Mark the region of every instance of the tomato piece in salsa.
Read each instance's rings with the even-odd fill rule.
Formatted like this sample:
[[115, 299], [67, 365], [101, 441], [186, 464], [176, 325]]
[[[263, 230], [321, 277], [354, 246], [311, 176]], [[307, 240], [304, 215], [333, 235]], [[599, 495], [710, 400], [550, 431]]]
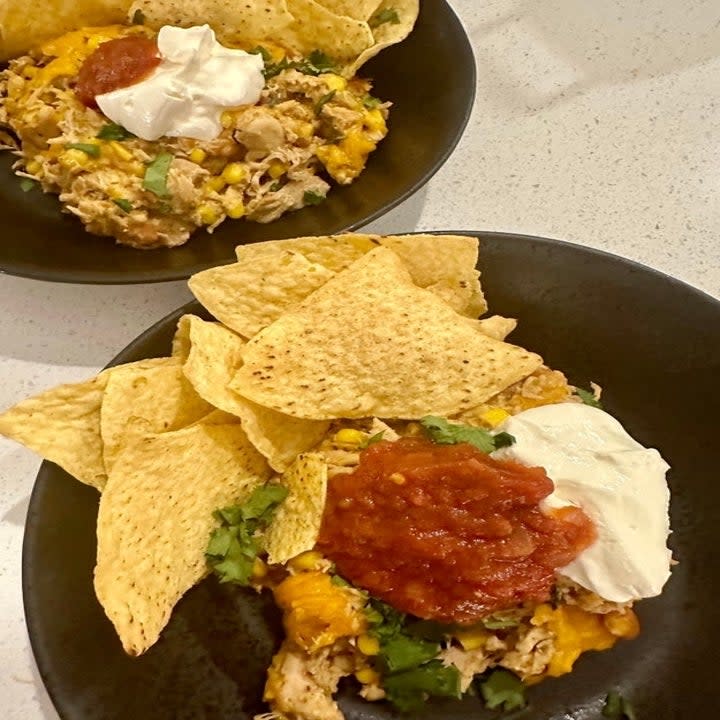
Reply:
[[593, 523], [583, 511], [575, 507], [544, 513], [538, 504], [553, 491], [553, 484], [542, 468], [529, 468], [514, 462], [495, 459], [469, 444], [439, 445], [422, 438], [402, 438], [396, 442], [379, 442], [362, 451], [358, 467], [352, 473], [337, 475], [330, 481], [318, 546], [335, 564], [340, 575], [403, 612], [444, 623], [472, 623], [495, 611], [511, 608], [527, 602], [541, 602], [549, 600], [556, 570], [569, 563], [597, 538]]
[[75, 92], [82, 103], [88, 107], [96, 108], [96, 96], [135, 84], [149, 75], [161, 62], [156, 40], [142, 36], [132, 35], [111, 40], [100, 45], [85, 61], [79, 71]]

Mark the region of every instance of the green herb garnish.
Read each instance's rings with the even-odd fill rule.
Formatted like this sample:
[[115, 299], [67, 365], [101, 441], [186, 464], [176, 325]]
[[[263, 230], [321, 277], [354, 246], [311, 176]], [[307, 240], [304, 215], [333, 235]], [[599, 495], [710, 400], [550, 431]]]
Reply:
[[375, 97], [368, 94], [363, 99], [363, 106], [369, 109], [374, 109], [380, 106], [383, 101]]
[[412, 669], [436, 657], [440, 649], [439, 644], [399, 633], [381, 644], [381, 651], [380, 656], [385, 666], [386, 671], [391, 674]]
[[419, 421], [429, 438], [437, 444], [446, 444], [469, 443], [485, 453], [490, 453], [497, 449], [511, 445], [515, 442], [515, 438], [510, 434], [503, 432], [492, 434], [483, 428], [451, 423], [441, 417], [431, 416], [426, 416]]
[[68, 143], [65, 147], [69, 149], [73, 149], [81, 151], [89, 156], [96, 158], [100, 156], [101, 151], [100, 146], [96, 144], [86, 143]]
[[36, 181], [30, 178], [21, 178], [19, 183], [22, 191], [26, 193], [34, 189], [38, 184]]
[[151, 162], [147, 165], [143, 181], [143, 188], [162, 198], [168, 197], [169, 193], [167, 186], [167, 178], [170, 166], [174, 158], [172, 154], [166, 152], [162, 152]]
[[289, 61], [286, 57], [277, 62], [265, 61], [265, 66], [263, 72], [266, 80], [276, 76], [285, 70], [294, 69], [302, 73], [317, 76], [326, 72], [332, 72], [336, 70], [336, 65], [326, 54], [319, 50], [313, 50], [307, 58], [299, 61]]
[[117, 123], [107, 123], [99, 130], [96, 136], [99, 139], [121, 141], [137, 137], [136, 136]]
[[314, 205], [318, 205], [325, 200], [325, 196], [319, 193], [312, 191], [305, 191], [303, 195], [303, 199], [304, 205], [309, 206]]
[[113, 199], [113, 203], [116, 205], [126, 213], [132, 212], [133, 207], [132, 203], [126, 199]]
[[144, 13], [139, 9], [134, 12], [131, 22], [134, 25], [144, 25], [146, 19]]
[[518, 626], [520, 622], [518, 618], [511, 615], [506, 615], [498, 612], [482, 619], [481, 622], [484, 627], [489, 630], [506, 629]]
[[242, 585], [247, 585], [252, 575], [254, 562], [259, 552], [263, 549], [261, 533], [269, 524], [277, 507], [287, 496], [288, 490], [284, 486], [276, 484], [268, 484], [256, 488], [245, 503], [216, 510], [213, 515], [220, 523], [210, 538], [205, 555], [208, 564], [222, 583], [231, 582]]
[[262, 58], [265, 63], [270, 63], [272, 60], [272, 56], [270, 52], [266, 48], [262, 46], [257, 46], [249, 50], [249, 54], [259, 54]]
[[615, 690], [611, 690], [607, 695], [602, 711], [602, 715], [613, 720], [636, 720], [636, 715], [631, 703]]
[[600, 409], [604, 409], [599, 399], [597, 399], [592, 391], [589, 391], [582, 388], [575, 388], [574, 392], [581, 400], [584, 404]]
[[509, 671], [503, 669], [499, 669], [491, 672], [480, 681], [480, 690], [486, 705], [490, 710], [500, 708], [505, 712], [524, 707], [526, 703], [525, 693], [526, 687], [518, 677]]
[[400, 20], [397, 10], [393, 8], [383, 8], [377, 12], [369, 19], [368, 24], [371, 28], [376, 28], [381, 25], [386, 23], [399, 24]]
[[333, 99], [336, 94], [336, 90], [331, 90], [331, 91], [322, 96], [315, 105], [314, 109], [316, 115], [320, 115], [325, 105]]
[[383, 681], [382, 685], [388, 700], [400, 710], [406, 712], [417, 711], [422, 708], [428, 696], [455, 698], [461, 698], [460, 673], [454, 666], [446, 666], [439, 660], [432, 660], [427, 663], [413, 669], [386, 676]]
[[368, 438], [362, 443], [360, 444], [359, 448], [364, 449], [374, 444], [383, 440], [385, 431], [380, 431], [374, 434]]

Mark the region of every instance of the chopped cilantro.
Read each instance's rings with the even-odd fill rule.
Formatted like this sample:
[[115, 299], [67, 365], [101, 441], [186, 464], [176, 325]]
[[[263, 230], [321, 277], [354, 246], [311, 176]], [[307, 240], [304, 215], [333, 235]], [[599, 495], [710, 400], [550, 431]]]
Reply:
[[360, 449], [364, 449], [374, 444], [383, 440], [385, 431], [380, 431], [374, 434], [365, 440], [359, 447]]
[[104, 125], [98, 132], [96, 136], [99, 139], [120, 141], [135, 138], [136, 136], [117, 123], [113, 123], [111, 122]]
[[510, 615], [505, 615], [499, 612], [486, 617], [481, 620], [482, 625], [487, 629], [491, 630], [504, 629], [519, 626], [519, 619]]
[[336, 90], [331, 90], [331, 91], [322, 96], [317, 102], [314, 107], [316, 115], [320, 115], [325, 105], [333, 99], [336, 93]]
[[269, 191], [271, 192], [275, 192], [281, 189], [285, 183], [284, 183], [280, 180], [278, 180], [274, 182], [269, 186]]
[[373, 96], [368, 94], [363, 99], [363, 106], [369, 109], [374, 109], [378, 107], [382, 104], [382, 100]]
[[270, 63], [272, 60], [272, 56], [270, 52], [266, 48], [262, 46], [257, 46], [248, 51], [251, 54], [259, 54], [262, 58], [265, 63]]
[[333, 72], [336, 68], [335, 63], [323, 52], [316, 49], [311, 52], [307, 60], [308, 68], [312, 70], [311, 74], [319, 74], [323, 72]]
[[500, 708], [505, 712], [524, 707], [526, 703], [525, 692], [526, 687], [518, 677], [509, 671], [502, 669], [496, 669], [480, 680], [480, 690], [486, 705], [490, 710]]
[[388, 700], [400, 710], [407, 712], [420, 710], [428, 696], [456, 698], [461, 698], [460, 674], [455, 666], [445, 666], [439, 659], [431, 661], [412, 669], [386, 676], [383, 681], [382, 685]]
[[138, 8], [134, 13], [132, 17], [131, 23], [134, 25], [144, 25], [146, 19], [144, 13]]
[[167, 152], [161, 152], [154, 160], [147, 165], [143, 181], [143, 187], [157, 196], [161, 198], [168, 197], [169, 193], [167, 186], [167, 178], [170, 166], [174, 158], [173, 155]]
[[290, 61], [286, 58], [283, 58], [277, 62], [266, 61], [265, 67], [263, 71], [265, 79], [270, 79], [276, 76], [285, 70], [294, 69], [302, 73], [316, 76], [326, 72], [332, 72], [337, 68], [334, 63], [324, 52], [317, 50], [313, 50], [307, 58], [299, 61]]
[[492, 434], [486, 430], [481, 428], [458, 424], [453, 424], [442, 418], [434, 416], [426, 416], [419, 421], [426, 433], [433, 442], [440, 444], [470, 443], [486, 454], [498, 449], [515, 443], [515, 438], [510, 434], [503, 432]]
[[38, 184], [36, 181], [30, 178], [24, 178], [26, 177], [20, 179], [20, 187], [22, 191], [26, 193], [34, 189]]
[[372, 28], [376, 28], [381, 25], [386, 23], [399, 24], [400, 20], [398, 13], [394, 8], [389, 7], [378, 10], [369, 20], [368, 25]]
[[96, 158], [100, 156], [100, 146], [96, 144], [86, 143], [69, 143], [65, 146], [69, 149], [73, 149], [81, 151], [89, 156]]
[[602, 711], [602, 715], [613, 720], [636, 720], [636, 715], [631, 703], [615, 690], [611, 690], [607, 695]]
[[319, 193], [312, 191], [305, 191], [303, 197], [303, 201], [305, 206], [314, 205], [318, 205], [325, 200], [325, 196]]
[[341, 576], [336, 574], [331, 574], [331, 583], [337, 586], [344, 587], [351, 587], [351, 584], [345, 579]]
[[389, 674], [409, 670], [435, 658], [440, 649], [439, 644], [403, 634], [399, 634], [382, 643], [381, 648], [381, 658]]
[[575, 388], [574, 392], [581, 400], [584, 404], [600, 409], [604, 409], [599, 399], [597, 399], [592, 391], [589, 391], [582, 388]]
[[113, 203], [116, 205], [126, 213], [132, 212], [133, 207], [132, 203], [126, 199], [113, 199]]
[[255, 559], [262, 548], [262, 540], [259, 535], [269, 524], [277, 507], [287, 497], [288, 489], [275, 483], [257, 487], [245, 503], [216, 510], [213, 515], [220, 523], [211, 536], [206, 549], [206, 560], [221, 582], [231, 582], [243, 585], [249, 584]]

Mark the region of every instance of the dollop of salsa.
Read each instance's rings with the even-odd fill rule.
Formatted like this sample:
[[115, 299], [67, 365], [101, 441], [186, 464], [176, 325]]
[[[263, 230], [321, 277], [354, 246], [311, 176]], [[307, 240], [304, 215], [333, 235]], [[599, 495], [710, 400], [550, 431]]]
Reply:
[[538, 504], [553, 491], [553, 484], [542, 468], [530, 468], [514, 462], [495, 459], [469, 444], [439, 445], [422, 438], [402, 438], [395, 442], [378, 442], [361, 453], [359, 465], [352, 473], [337, 475], [330, 482], [318, 544], [343, 577], [400, 610], [416, 616], [445, 623], [472, 623], [494, 612], [511, 608], [528, 601], [539, 602], [549, 600], [556, 570], [569, 563], [597, 538], [593, 523], [581, 509], [573, 507], [543, 513]]
[[100, 45], [85, 61], [79, 71], [74, 93], [86, 107], [97, 108], [95, 96], [135, 84], [149, 75], [161, 62], [156, 41], [150, 38], [132, 35], [111, 40]]

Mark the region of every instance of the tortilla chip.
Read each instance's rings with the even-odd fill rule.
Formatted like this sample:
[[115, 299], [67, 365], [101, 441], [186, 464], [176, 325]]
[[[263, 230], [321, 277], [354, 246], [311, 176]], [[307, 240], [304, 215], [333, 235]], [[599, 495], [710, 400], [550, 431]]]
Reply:
[[482, 333], [433, 294], [414, 285], [409, 274], [395, 253], [383, 247], [375, 249], [317, 290], [297, 309], [284, 315], [249, 341], [243, 353], [244, 363], [229, 385], [233, 390], [259, 404], [297, 417], [320, 420], [376, 416], [384, 418], [417, 418], [430, 414], [448, 417], [474, 406], [530, 373], [543, 362], [540, 357], [521, 348], [498, 341]]
[[48, 460], [55, 463], [80, 481], [101, 490], [107, 479], [103, 460], [100, 427], [100, 409], [108, 376], [100, 375], [86, 382], [62, 385], [23, 401], [0, 415], [0, 434], [22, 444]]
[[486, 318], [477, 321], [477, 326], [479, 330], [485, 334], [498, 340], [503, 340], [517, 327], [517, 320], [497, 315]]
[[190, 351], [184, 367], [185, 374], [199, 395], [214, 406], [239, 418], [251, 442], [268, 460], [272, 468], [280, 472], [287, 468], [299, 454], [309, 449], [322, 439], [329, 426], [327, 422], [297, 419], [258, 405], [238, 395], [227, 386], [242, 363], [242, 352], [245, 342], [242, 338], [218, 323], [207, 322], [195, 316], [184, 316], [189, 329]]
[[367, 21], [373, 14], [380, 4], [380, 0], [317, 0], [318, 3], [334, 14], [353, 18], [357, 20], [362, 20]]
[[130, 0], [45, 0], [41, 6], [32, 7], [26, 0], [4, 0], [0, 5], [0, 62], [27, 52], [46, 41], [57, 37], [67, 32], [88, 26], [100, 26], [124, 22]]
[[178, 321], [175, 333], [173, 337], [171, 349], [171, 356], [175, 358], [182, 363], [186, 361], [190, 351], [190, 318], [195, 317], [189, 314], [181, 316]]
[[279, 253], [258, 253], [252, 262], [212, 268], [193, 275], [188, 282], [191, 291], [202, 305], [227, 327], [246, 337], [251, 337], [283, 313], [289, 307], [293, 307], [328, 280], [334, 273], [315, 263], [310, 262], [301, 254], [284, 250]]
[[98, 516], [98, 547], [94, 583], [97, 596], [129, 655], [139, 655], [156, 642], [178, 600], [207, 573], [204, 551], [216, 522], [211, 515], [217, 508], [243, 502], [255, 488], [269, 477], [270, 471], [261, 455], [253, 448], [239, 424], [219, 425], [200, 422], [182, 430], [146, 436], [118, 457], [101, 499]]
[[279, 507], [265, 536], [265, 546], [270, 564], [281, 564], [300, 554], [313, 548], [319, 534], [325, 504], [328, 474], [327, 462], [321, 454], [307, 453], [297, 457], [294, 463], [282, 476], [281, 484], [288, 488], [289, 494]]
[[176, 358], [167, 358], [163, 364], [150, 367], [134, 364], [113, 368], [108, 377], [100, 413], [100, 430], [103, 443], [103, 455], [106, 471], [110, 473], [119, 454], [126, 446], [131, 445], [145, 434], [167, 432], [186, 427], [211, 412], [214, 408], [199, 396], [184, 375], [182, 366]]

